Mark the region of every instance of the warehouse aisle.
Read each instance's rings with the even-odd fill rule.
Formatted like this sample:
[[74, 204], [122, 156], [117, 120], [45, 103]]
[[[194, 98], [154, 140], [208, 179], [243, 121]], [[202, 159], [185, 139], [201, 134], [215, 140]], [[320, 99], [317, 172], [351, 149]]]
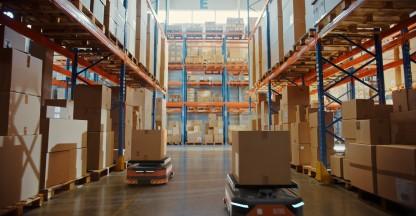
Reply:
[[[114, 173], [110, 176], [104, 178], [99, 182], [91, 184], [73, 191], [61, 194], [41, 208], [30, 211], [27, 215], [150, 215], [154, 216], [163, 215], [205, 215], [209, 216], [218, 215], [226, 215], [222, 200], [224, 193], [224, 178], [226, 173], [230, 168], [230, 147], [211, 147], [192, 146], [190, 147], [169, 147], [169, 154], [173, 156], [176, 174], [173, 180], [168, 185], [147, 187], [129, 187], [124, 184], [124, 173]], [[301, 192], [305, 201], [305, 215], [349, 215], [353, 216], [368, 215], [388, 215], [358, 199], [355, 194], [333, 186], [322, 186], [312, 179], [306, 176], [293, 172], [293, 178], [301, 185]]]

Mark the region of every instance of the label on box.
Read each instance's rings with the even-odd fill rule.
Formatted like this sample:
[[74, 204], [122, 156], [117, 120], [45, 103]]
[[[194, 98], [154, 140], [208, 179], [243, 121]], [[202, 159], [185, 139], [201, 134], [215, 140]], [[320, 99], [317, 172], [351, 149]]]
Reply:
[[396, 188], [396, 196], [398, 201], [404, 203], [408, 204], [412, 204], [416, 202], [416, 196], [415, 198], [416, 190], [416, 185], [414, 182], [404, 179], [399, 178], [395, 178]]

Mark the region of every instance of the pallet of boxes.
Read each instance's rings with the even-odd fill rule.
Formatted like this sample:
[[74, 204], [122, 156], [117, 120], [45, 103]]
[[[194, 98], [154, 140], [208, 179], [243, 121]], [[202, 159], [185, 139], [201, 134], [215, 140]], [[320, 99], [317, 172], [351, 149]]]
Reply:
[[[230, 214], [234, 212], [250, 215], [249, 212], [254, 213], [261, 211], [265, 215], [273, 215], [273, 208], [279, 208], [285, 215], [290, 210], [285, 208], [286, 205], [291, 205], [302, 201], [296, 194], [296, 192], [290, 193], [286, 193], [287, 188], [297, 187], [291, 182], [290, 159], [290, 136], [288, 131], [235, 131], [232, 133], [233, 139], [232, 152], [232, 173], [228, 174], [225, 189], [225, 202], [226, 208]], [[266, 204], [271, 207], [267, 209], [257, 209]], [[292, 214], [296, 215], [297, 212], [289, 212]], [[291, 208], [292, 211], [297, 209]]]
[[181, 144], [181, 125], [179, 121], [169, 121], [168, 125], [168, 129], [167, 142], [169, 144], [176, 145]]
[[87, 169], [92, 172], [92, 180], [98, 180], [102, 172], [106, 172], [105, 170], [114, 166], [113, 154], [114, 138], [114, 132], [112, 128], [112, 121], [110, 113], [111, 111], [111, 89], [102, 85], [95, 85], [91, 86], [83, 85], [77, 85], [75, 89], [74, 98], [74, 119], [85, 120], [88, 122], [87, 131]]
[[[0, 76], [0, 143], [0, 169], [1, 175], [0, 194], [0, 208], [4, 208], [17, 203], [37, 196], [39, 192], [41, 167], [41, 158], [42, 136], [39, 128], [40, 124], [42, 67], [42, 61], [28, 54], [25, 45], [25, 38], [5, 26], [1, 26], [1, 30], [2, 38], [0, 52], [0, 65], [2, 69]], [[2, 48], [4, 47], [14, 47], [12, 48]]]
[[344, 157], [332, 157], [331, 160], [338, 161], [332, 169], [340, 170], [338, 175], [344, 179], [349, 180], [352, 186], [360, 190], [412, 208], [416, 207], [416, 143], [414, 135], [416, 132], [414, 125], [416, 124], [416, 90], [400, 90], [393, 92], [393, 105], [382, 105], [376, 104], [371, 100], [358, 99], [344, 102], [342, 106], [342, 116], [343, 114], [342, 131], [343, 135], [346, 140], [346, 149]]

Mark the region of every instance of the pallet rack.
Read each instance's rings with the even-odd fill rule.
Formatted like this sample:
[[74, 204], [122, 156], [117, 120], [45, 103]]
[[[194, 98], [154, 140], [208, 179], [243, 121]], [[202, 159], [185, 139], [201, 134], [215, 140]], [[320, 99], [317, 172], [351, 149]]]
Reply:
[[[53, 70], [70, 78], [72, 97], [76, 81], [79, 80], [89, 85], [93, 85], [94, 82], [78, 75], [89, 70], [101, 76], [106, 80], [120, 87], [124, 91], [120, 91], [119, 100], [120, 111], [119, 138], [119, 160], [122, 160], [120, 164], [124, 163], [123, 155], [124, 141], [124, 122], [125, 86], [138, 87], [145, 87], [166, 95], [166, 90], [155, 77], [155, 74], [148, 71], [146, 67], [137, 60], [123, 45], [126, 41], [120, 42], [110, 32], [106, 30], [104, 25], [95, 19], [91, 12], [87, 9], [77, 0], [29, 0], [24, 2], [7, 0], [2, 2], [0, 6], [0, 24], [7, 26], [37, 43], [67, 58], [68, 67], [65, 69], [59, 65], [53, 65]], [[155, 35], [160, 34], [162, 38], [166, 38], [164, 31], [157, 16], [157, 12], [153, 9], [151, 1], [147, 0], [147, 6], [155, 20], [155, 30], [159, 29]], [[69, 86], [64, 83], [54, 80], [51, 85]], [[10, 11], [14, 17], [10, 17], [6, 15]], [[127, 7], [127, 1], [124, 1], [124, 7]], [[79, 66], [85, 67], [79, 71]], [[156, 55], [154, 61], [158, 61]]]
[[[343, 101], [327, 92], [333, 87], [348, 83], [353, 87], [355, 81], [359, 82], [377, 93], [372, 98], [378, 97], [378, 102], [385, 105], [384, 69], [388, 69], [403, 65], [404, 71], [405, 88], [412, 88], [411, 62], [416, 62], [416, 53], [410, 53], [409, 40], [416, 36], [416, 16], [409, 17], [416, 9], [416, 2], [403, 0], [391, 1], [359, 0], [341, 1], [330, 13], [316, 23], [315, 28], [310, 30], [294, 47], [292, 52], [285, 56], [284, 60], [269, 68], [268, 72], [260, 79], [250, 91], [250, 93], [267, 90], [269, 100], [272, 93], [279, 93], [282, 85], [306, 85], [316, 87], [311, 91], [318, 94], [318, 108], [320, 147], [319, 152], [324, 166], [329, 167], [326, 158], [326, 133], [330, 134], [343, 143], [342, 138], [325, 129], [342, 120], [341, 116], [328, 125], [325, 125], [324, 112], [328, 108], [324, 103], [325, 96], [339, 108]], [[383, 63], [383, 53], [398, 46], [402, 46], [402, 54], [403, 58], [386, 64]], [[363, 77], [377, 76], [377, 88], [362, 80]], [[267, 1], [262, 13], [268, 18], [268, 6], [271, 1]], [[261, 15], [250, 34], [250, 38], [258, 27], [261, 19]], [[351, 94], [351, 99], [355, 98], [355, 92], [352, 88], [347, 91]], [[368, 67], [372, 62], [376, 62], [376, 67]], [[267, 25], [267, 35], [269, 38], [270, 30]], [[267, 58], [271, 58], [269, 52]]]
[[[184, 145], [187, 139], [186, 123], [188, 113], [219, 113], [221, 109], [223, 121], [223, 143], [227, 143], [228, 137], [228, 130], [229, 114], [239, 114], [248, 110], [251, 111], [252, 103], [242, 102], [229, 102], [229, 86], [245, 87], [249, 85], [249, 81], [228, 81], [228, 75], [248, 75], [248, 67], [247, 63], [227, 63], [227, 46], [240, 47], [247, 47], [248, 40], [240, 38], [235, 38], [229, 39], [230, 35], [226, 33], [221, 35], [220, 39], [205, 39], [192, 37], [188, 39], [188, 33], [176, 32], [167, 34], [170, 42], [182, 42], [182, 60], [181, 64], [175, 63], [169, 63], [168, 70], [173, 71], [181, 70], [182, 74], [182, 82], [178, 82], [172, 81], [168, 83], [169, 88], [181, 88], [182, 98], [182, 102], [167, 102], [168, 113], [174, 113], [181, 112], [181, 117], [182, 127], [181, 134]], [[210, 43], [210, 47], [221, 47], [223, 59], [223, 64], [202, 63], [204, 64], [192, 64], [185, 61], [187, 54], [188, 47], [201, 47], [193, 43]], [[188, 86], [212, 86], [221, 87], [222, 98], [223, 102], [189, 102], [187, 98], [187, 90]], [[195, 82], [187, 80], [187, 74], [200, 73], [210, 74], [216, 74], [221, 75], [221, 81], [201, 81]], [[201, 32], [192, 34], [204, 35], [208, 33]], [[204, 44], [202, 47], [206, 47]]]

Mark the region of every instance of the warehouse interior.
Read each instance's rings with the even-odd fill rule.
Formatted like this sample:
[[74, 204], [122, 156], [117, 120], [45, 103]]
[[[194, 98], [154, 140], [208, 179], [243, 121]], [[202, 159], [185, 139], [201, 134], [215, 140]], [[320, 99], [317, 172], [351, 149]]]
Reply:
[[204, 0], [28, 0], [24, 1], [2, 0], [0, 4], [0, 145], [0, 215], [297, 215], [416, 215], [416, 0]]

